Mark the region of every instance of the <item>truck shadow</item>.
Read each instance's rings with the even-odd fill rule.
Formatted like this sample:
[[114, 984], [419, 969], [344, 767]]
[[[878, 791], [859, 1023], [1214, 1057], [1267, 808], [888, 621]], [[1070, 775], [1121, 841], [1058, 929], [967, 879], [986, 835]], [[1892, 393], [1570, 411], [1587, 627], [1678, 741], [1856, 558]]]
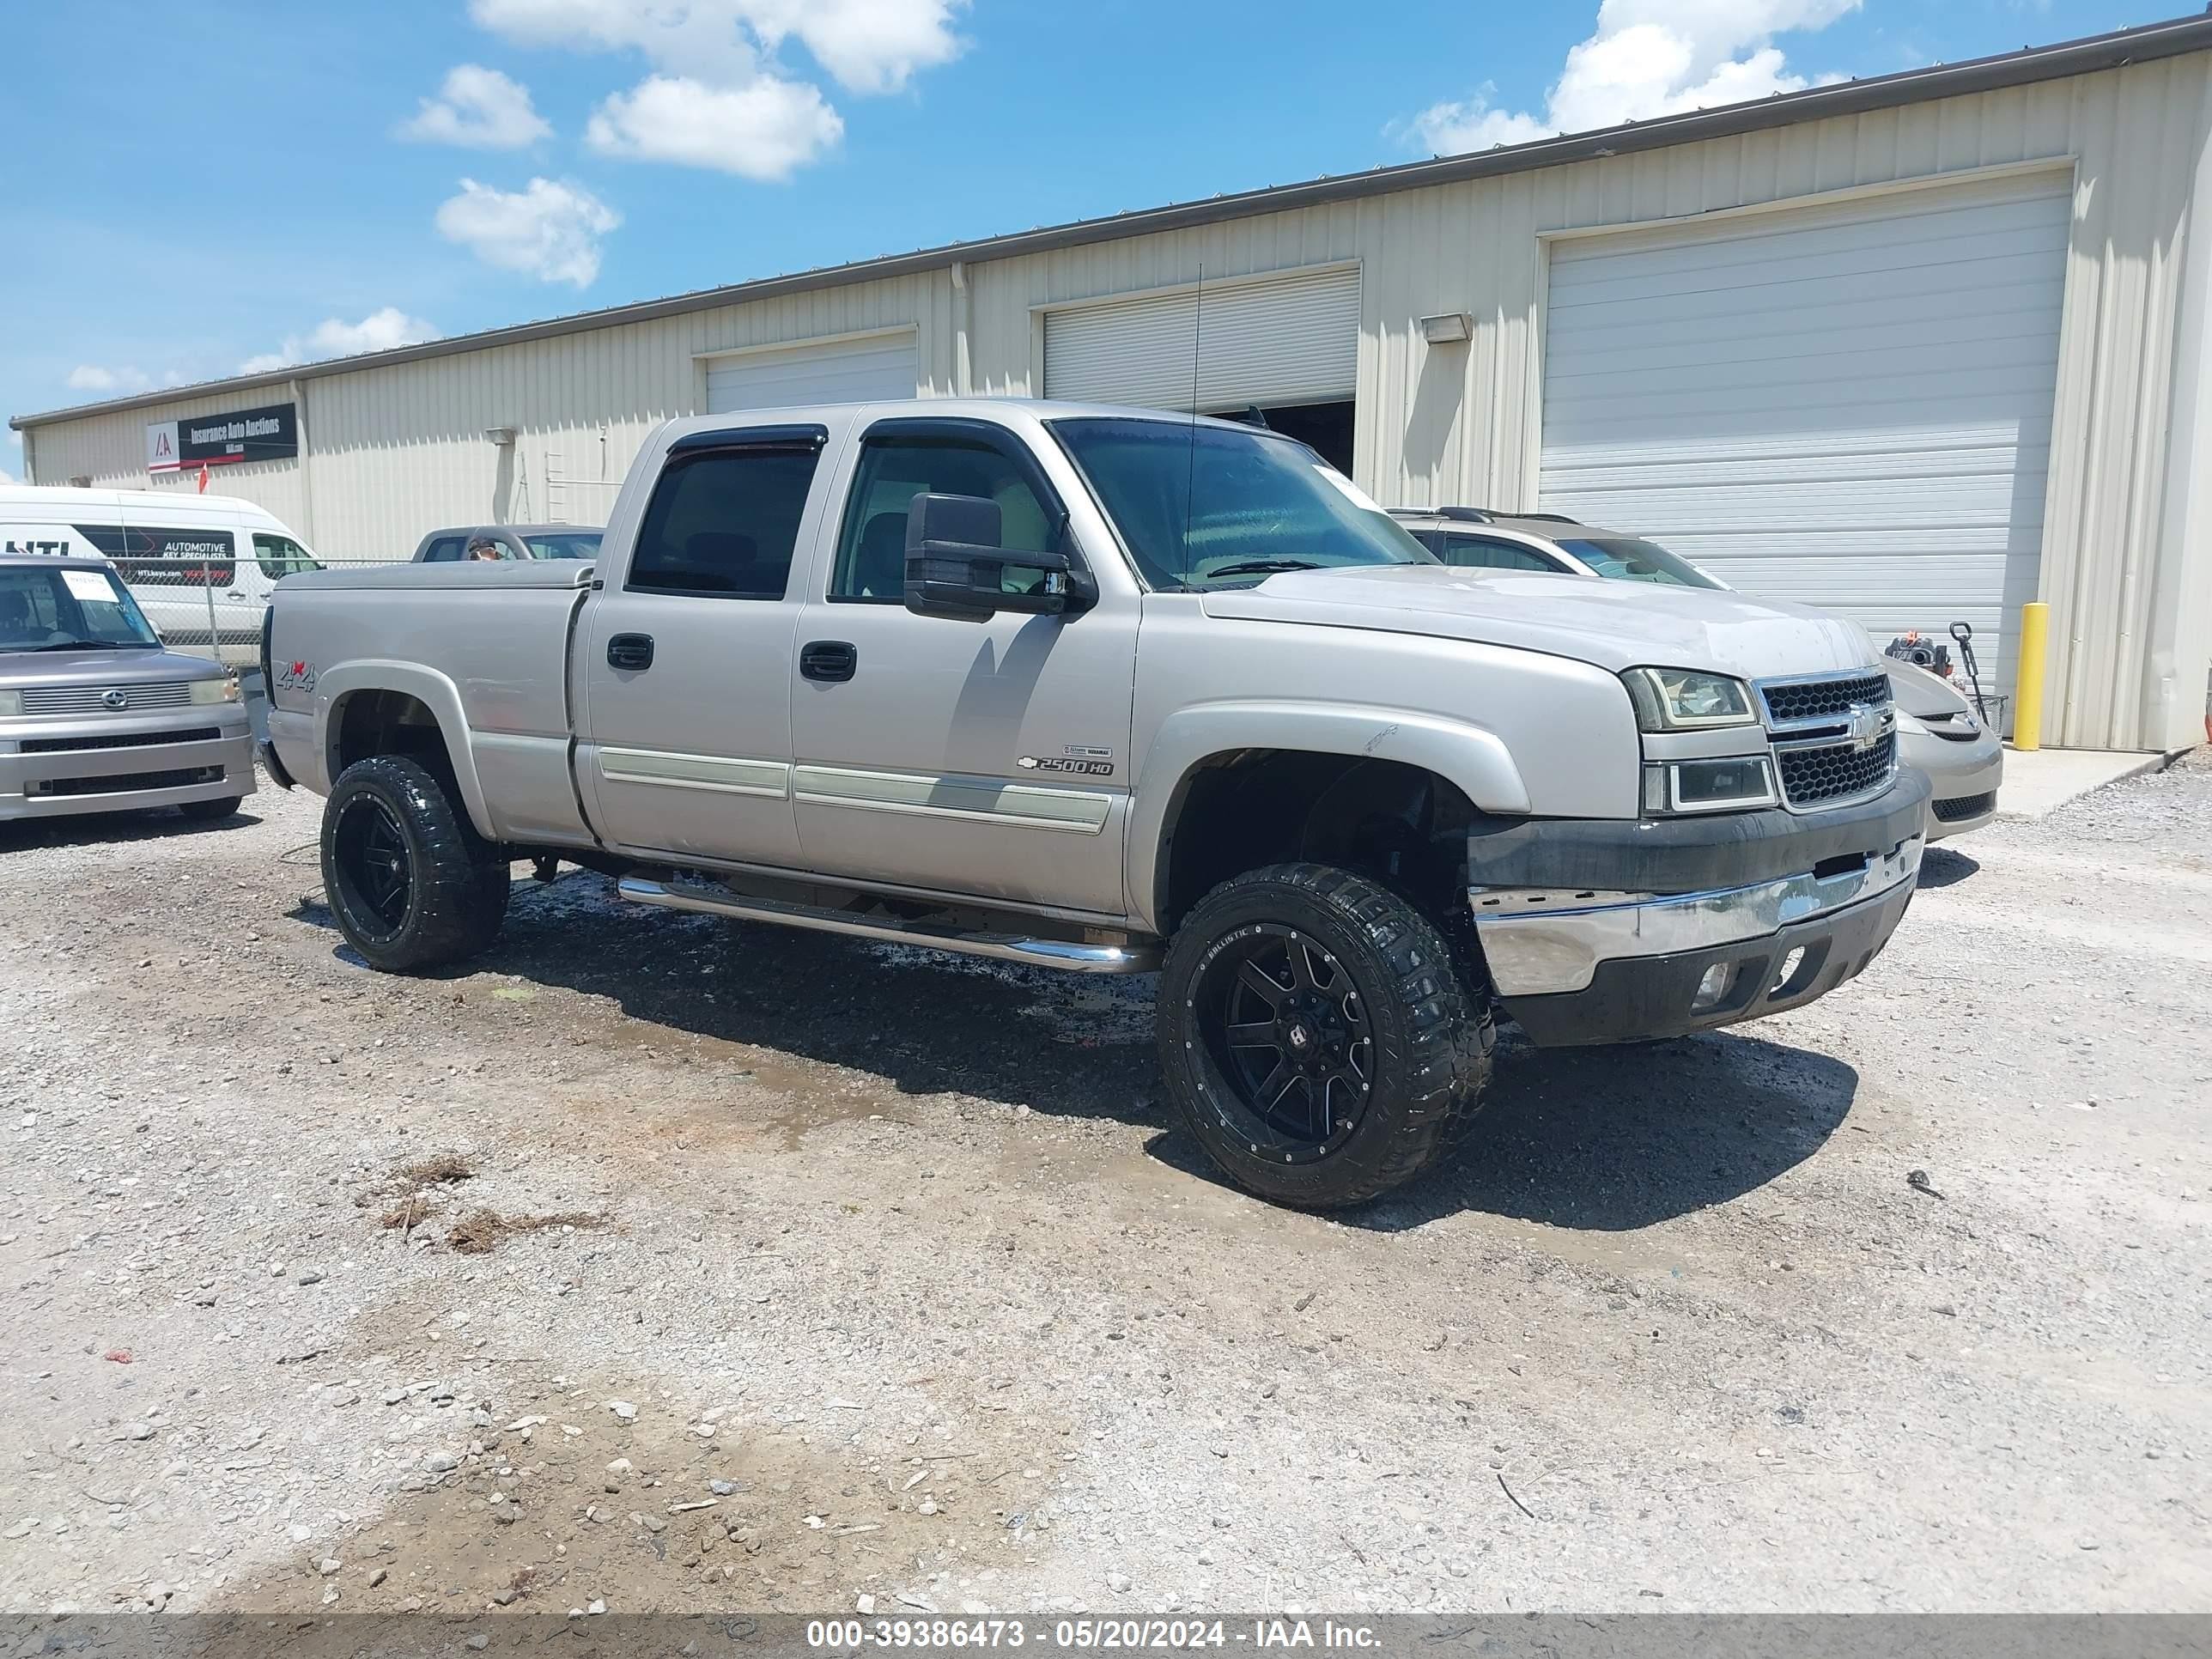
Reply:
[[212, 821], [191, 821], [173, 809], [149, 809], [0, 822], [0, 854], [38, 848], [130, 843], [150, 840], [216, 836], [251, 827], [261, 822], [249, 805], [227, 817]]
[[[1501, 1042], [1491, 1083], [1455, 1155], [1420, 1182], [1335, 1219], [1371, 1231], [1404, 1231], [1463, 1211], [1486, 1213], [1580, 1231], [1631, 1231], [1734, 1200], [1760, 1188], [1815, 1154], [1844, 1124], [1856, 1093], [1857, 1072], [1833, 1057], [1728, 1030], [1659, 1043], [1540, 1052], [1511, 1032]], [[1184, 1147], [1157, 1152], [1206, 1179], [1218, 1179], [1188, 1135], [1176, 1135]]]
[[[442, 977], [501, 973], [610, 1000], [632, 1019], [869, 1073], [913, 1096], [962, 1093], [1055, 1117], [1115, 1121], [1154, 1128], [1146, 1153], [1194, 1178], [1225, 1185], [1164, 1100], [1152, 1049], [1153, 976], [1091, 979], [921, 950], [632, 907], [615, 900], [603, 878], [579, 873], [545, 887], [519, 882], [504, 933], [490, 952]], [[1482, 1107], [1456, 1156], [1409, 1189], [1334, 1220], [1376, 1231], [1405, 1231], [1465, 1210], [1598, 1232], [1632, 1230], [1726, 1201], [1760, 1187], [1815, 1152], [1845, 1119], [1858, 1075], [1837, 1060], [1753, 1036], [1717, 1032], [1669, 1043], [1540, 1053], [1509, 1031]], [[319, 903], [302, 903], [293, 918], [329, 930], [339, 959], [359, 964]]]
[[1923, 855], [1917, 884], [1924, 890], [1949, 886], [1978, 872], [1981, 867], [1976, 860], [1954, 848], [1938, 847], [1929, 848]]

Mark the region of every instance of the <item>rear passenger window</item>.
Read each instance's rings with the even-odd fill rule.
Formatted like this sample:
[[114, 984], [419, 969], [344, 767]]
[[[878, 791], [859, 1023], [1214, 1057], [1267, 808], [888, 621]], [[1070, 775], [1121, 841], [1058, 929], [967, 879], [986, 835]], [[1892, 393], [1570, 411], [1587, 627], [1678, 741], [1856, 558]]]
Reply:
[[464, 538], [457, 536], [441, 538], [432, 542], [425, 550], [422, 562], [460, 562], [464, 545]]
[[631, 589], [754, 599], [781, 599], [786, 592], [800, 524], [819, 455], [815, 446], [748, 448], [709, 451], [672, 458], [658, 483], [646, 512], [626, 584]]

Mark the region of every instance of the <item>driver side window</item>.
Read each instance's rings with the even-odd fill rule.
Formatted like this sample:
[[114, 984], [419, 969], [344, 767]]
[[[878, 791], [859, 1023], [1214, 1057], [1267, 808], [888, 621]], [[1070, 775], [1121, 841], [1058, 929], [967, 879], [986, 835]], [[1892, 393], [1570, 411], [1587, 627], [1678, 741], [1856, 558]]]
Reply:
[[1001, 547], [1021, 551], [1048, 550], [1054, 533], [1052, 520], [1016, 462], [987, 445], [963, 439], [899, 435], [866, 439], [854, 474], [828, 594], [831, 601], [902, 604], [905, 577], [905, 536], [908, 507], [915, 495], [927, 493], [981, 497], [997, 501], [1001, 512]]

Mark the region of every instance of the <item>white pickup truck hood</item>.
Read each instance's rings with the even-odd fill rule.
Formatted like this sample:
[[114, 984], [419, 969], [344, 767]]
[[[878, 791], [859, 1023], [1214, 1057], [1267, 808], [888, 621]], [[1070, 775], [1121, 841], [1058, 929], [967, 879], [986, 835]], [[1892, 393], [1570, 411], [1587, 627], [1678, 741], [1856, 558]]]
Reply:
[[1749, 679], [1863, 668], [1876, 661], [1863, 629], [1854, 623], [1811, 608], [1717, 591], [1548, 574], [1476, 572], [1432, 565], [1346, 567], [1279, 574], [1254, 587], [1211, 594], [1203, 601], [1207, 615], [1221, 618], [1347, 627], [1457, 638], [1568, 658], [1615, 672], [1638, 665], [1704, 670]]

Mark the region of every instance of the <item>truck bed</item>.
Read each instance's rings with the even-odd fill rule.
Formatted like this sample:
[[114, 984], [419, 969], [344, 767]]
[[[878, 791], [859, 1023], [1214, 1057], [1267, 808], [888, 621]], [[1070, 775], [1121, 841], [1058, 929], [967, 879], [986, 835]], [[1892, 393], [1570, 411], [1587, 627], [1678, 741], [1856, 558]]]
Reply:
[[405, 692], [428, 705], [448, 730], [471, 734], [456, 761], [462, 793], [478, 830], [495, 839], [549, 844], [589, 843], [569, 772], [569, 621], [592, 580], [592, 565], [568, 560], [342, 568], [296, 575], [283, 581], [272, 642], [270, 735], [287, 769], [311, 787], [327, 792], [331, 758], [316, 740], [318, 704], [334, 708], [358, 689]]

